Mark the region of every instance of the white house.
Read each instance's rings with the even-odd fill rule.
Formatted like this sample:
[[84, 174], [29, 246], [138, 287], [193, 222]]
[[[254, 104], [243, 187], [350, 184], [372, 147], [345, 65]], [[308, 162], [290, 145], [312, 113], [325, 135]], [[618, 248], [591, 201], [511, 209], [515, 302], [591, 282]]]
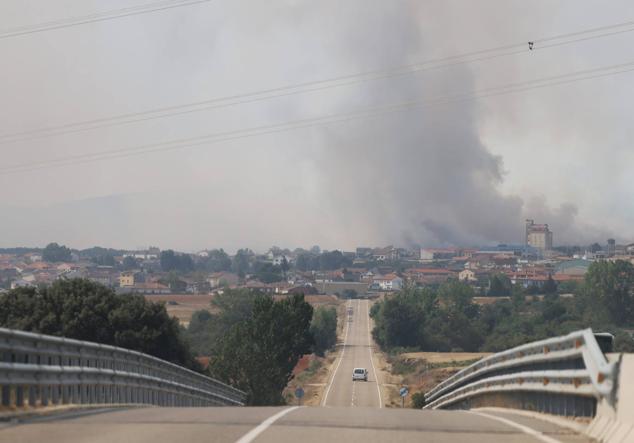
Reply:
[[390, 274], [383, 276], [378, 276], [373, 278], [373, 283], [379, 286], [380, 290], [391, 291], [396, 291], [402, 289], [403, 285], [403, 279], [394, 274]]

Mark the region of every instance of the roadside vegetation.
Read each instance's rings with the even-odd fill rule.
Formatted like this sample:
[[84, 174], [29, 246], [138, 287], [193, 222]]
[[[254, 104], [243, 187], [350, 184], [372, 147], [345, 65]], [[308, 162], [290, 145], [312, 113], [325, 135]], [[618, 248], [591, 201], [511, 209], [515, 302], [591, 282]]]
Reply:
[[335, 346], [337, 339], [337, 312], [335, 307], [330, 307], [322, 306], [315, 309], [311, 324], [310, 331], [314, 339], [314, 351], [318, 356], [323, 357], [327, 351]]
[[[227, 289], [212, 299], [211, 313], [207, 311], [199, 311], [194, 314], [187, 330], [187, 336], [197, 354], [210, 357], [210, 374], [247, 392], [249, 405], [276, 405], [285, 403], [284, 390], [294, 376], [293, 371], [302, 356], [313, 352], [321, 356], [336, 343], [337, 313], [333, 307], [319, 307], [315, 309], [305, 301], [303, 295], [294, 295], [276, 301], [270, 296], [256, 291], [243, 289], [235, 290]], [[320, 369], [321, 360], [312, 360], [306, 374], [300, 374], [304, 379]]]
[[182, 333], [177, 320], [169, 316], [163, 304], [148, 302], [143, 296], [131, 294], [118, 295], [112, 290], [98, 283], [83, 279], [63, 279], [55, 281], [50, 287], [36, 288], [16, 288], [0, 296], [0, 326], [2, 327], [47, 334], [117, 346], [146, 353], [192, 369], [201, 370], [191, 350]]
[[555, 292], [546, 295], [542, 298], [528, 297], [523, 288], [513, 287], [510, 299], [483, 306], [473, 303], [474, 291], [470, 286], [453, 280], [436, 288], [423, 288], [409, 287], [372, 305], [371, 315], [375, 323], [373, 337], [383, 350], [390, 352], [396, 348], [423, 351], [452, 352], [496, 352], [532, 341], [568, 333], [575, 330], [591, 327], [596, 331], [615, 333], [615, 351], [634, 352], [634, 341], [625, 330], [634, 324], [634, 267], [628, 262], [594, 262], [586, 275], [585, 282], [575, 288], [574, 297], [561, 297]]
[[295, 295], [276, 302], [269, 296], [258, 294], [253, 297], [250, 315], [245, 319], [230, 326], [214, 344], [211, 351], [210, 374], [246, 392], [249, 405], [276, 405], [286, 403], [282, 392], [292, 377], [292, 372], [301, 357], [310, 352], [313, 342], [309, 329], [313, 313], [313, 307], [305, 302], [303, 295]]

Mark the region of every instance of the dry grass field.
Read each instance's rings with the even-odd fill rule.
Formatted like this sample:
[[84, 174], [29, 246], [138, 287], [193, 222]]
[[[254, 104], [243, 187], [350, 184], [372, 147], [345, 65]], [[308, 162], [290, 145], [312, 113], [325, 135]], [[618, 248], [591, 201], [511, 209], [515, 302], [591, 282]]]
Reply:
[[475, 360], [479, 359], [486, 356], [491, 355], [491, 353], [476, 353], [454, 352], [448, 352], [444, 353], [440, 352], [417, 352], [413, 353], [405, 353], [400, 356], [406, 359], [423, 360], [431, 364], [442, 364], [455, 362], [458, 363]]
[[210, 303], [214, 295], [201, 294], [203, 295], [185, 294], [170, 294], [168, 295], [146, 295], [145, 297], [148, 301], [159, 302], [164, 302], [166, 305], [167, 312], [172, 316], [176, 317], [182, 325], [187, 326], [189, 323], [194, 312], [200, 310], [207, 310], [212, 312]]
[[[144, 295], [148, 301], [159, 302], [165, 302], [167, 311], [170, 315], [176, 317], [182, 325], [187, 326], [189, 323], [194, 312], [200, 310], [207, 310], [213, 313], [211, 302], [214, 296], [210, 294], [169, 294], [165, 295]], [[304, 299], [314, 307], [325, 306], [330, 306], [337, 307], [342, 303], [335, 295], [307, 295]], [[276, 296], [275, 299], [281, 299], [287, 296]]]
[[417, 392], [426, 392], [451, 375], [463, 368], [485, 356], [490, 355], [489, 353], [454, 353], [422, 352], [406, 353], [388, 356], [382, 353], [377, 352], [380, 370], [384, 375], [384, 386], [387, 393], [387, 405], [391, 407], [401, 407], [401, 400], [397, 392], [401, 386], [408, 386], [410, 393], [405, 402], [406, 407], [411, 406], [411, 395]]

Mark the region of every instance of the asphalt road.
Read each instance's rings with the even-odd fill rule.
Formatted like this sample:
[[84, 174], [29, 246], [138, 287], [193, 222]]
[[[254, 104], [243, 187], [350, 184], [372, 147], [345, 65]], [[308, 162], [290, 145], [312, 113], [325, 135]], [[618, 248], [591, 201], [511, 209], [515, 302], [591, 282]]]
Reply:
[[[324, 396], [322, 407], [233, 408], [148, 408], [83, 410], [27, 419], [20, 422], [0, 422], [0, 442], [29, 443], [111, 443], [235, 442], [239, 443], [332, 442], [428, 442], [449, 443], [475, 441], [495, 443], [580, 443], [588, 440], [568, 430], [544, 421], [507, 412], [491, 411], [425, 411], [409, 409], [382, 408], [382, 400], [373, 363], [367, 301], [354, 300], [348, 303], [353, 312], [346, 326], [345, 340]], [[353, 367], [366, 367], [369, 372], [369, 381], [352, 382]]]
[[[377, 442], [430, 442], [449, 443], [471, 441], [498, 443], [574, 443], [588, 441], [564, 429], [542, 421], [509, 414], [495, 414], [527, 428], [521, 429], [487, 416], [482, 416], [472, 412], [403, 410], [389, 408], [285, 407], [281, 408], [142, 408], [125, 410], [103, 411], [96, 413], [68, 413], [57, 416], [30, 420], [23, 423], [0, 425], [0, 441], [18, 443], [118, 443], [231, 442], [247, 443], [322, 442], [370, 443]], [[530, 430], [538, 435], [531, 435], [526, 429]]]
[[[335, 369], [324, 392], [322, 400], [322, 406], [333, 407], [374, 407], [379, 408], [383, 407], [383, 400], [377, 380], [377, 373], [373, 359], [372, 342], [370, 331], [369, 304], [368, 300], [351, 300], [348, 304], [348, 311], [353, 313], [347, 317], [346, 329], [344, 341], [339, 357], [335, 364]], [[368, 381], [352, 381], [352, 370], [359, 367], [366, 368], [368, 372]]]

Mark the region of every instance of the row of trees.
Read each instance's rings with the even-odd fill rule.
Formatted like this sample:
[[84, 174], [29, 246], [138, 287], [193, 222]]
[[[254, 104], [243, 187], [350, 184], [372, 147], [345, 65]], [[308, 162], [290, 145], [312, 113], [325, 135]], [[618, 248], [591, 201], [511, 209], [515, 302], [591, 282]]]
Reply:
[[628, 262], [618, 261], [614, 263], [598, 262], [591, 265], [584, 284], [579, 287], [573, 298], [563, 298], [555, 293], [547, 295], [541, 300], [527, 299], [523, 291], [513, 287], [511, 300], [480, 306], [473, 303], [474, 291], [467, 285], [454, 281], [445, 284], [436, 289], [410, 287], [374, 305], [370, 311], [376, 325], [373, 331], [374, 339], [385, 349], [404, 347], [432, 351], [498, 351], [531, 341], [563, 334], [591, 326], [594, 330], [611, 332], [616, 335], [616, 346], [621, 350], [634, 350], [634, 341], [622, 328], [634, 325], [634, 267]]
[[336, 251], [318, 253], [318, 254], [308, 252], [299, 254], [296, 261], [296, 268], [301, 271], [324, 270], [333, 270], [351, 266], [353, 261], [350, 257], [346, 257], [341, 251], [335, 250]]
[[169, 316], [163, 304], [149, 302], [141, 295], [119, 295], [103, 285], [84, 279], [56, 280], [50, 287], [36, 288], [18, 288], [0, 296], [0, 326], [9, 328], [65, 337], [118, 346], [146, 353], [194, 369], [200, 369], [188, 344], [183, 337], [177, 319]]
[[[285, 258], [280, 265], [273, 265], [269, 262], [258, 260], [255, 253], [249, 249], [239, 249], [232, 258], [222, 249], [215, 249], [207, 252], [206, 256], [193, 258], [188, 254], [183, 254], [170, 250], [162, 251], [160, 255], [160, 265], [162, 272], [177, 272], [183, 274], [195, 272], [212, 272], [231, 271], [242, 277], [252, 274], [261, 281], [268, 283], [283, 280], [292, 266]], [[340, 251], [321, 252], [317, 246], [309, 251], [300, 250], [295, 267], [300, 271], [319, 270], [331, 270], [343, 268], [352, 265], [352, 259], [346, 256]], [[97, 265], [119, 267], [125, 270], [137, 269], [140, 265], [134, 257], [128, 256], [119, 265], [114, 257], [123, 251], [96, 247], [80, 252], [81, 256], [89, 259]], [[65, 246], [52, 242], [43, 249], [43, 260], [51, 262], [71, 261], [72, 251]], [[291, 251], [272, 248], [275, 253], [290, 255]]]
[[284, 403], [282, 392], [291, 378], [293, 369], [302, 355], [315, 352], [321, 355], [336, 343], [337, 314], [334, 308], [322, 307], [315, 310], [304, 299], [303, 295], [296, 295], [277, 301], [268, 295], [248, 290], [228, 290], [214, 298], [212, 309], [215, 314], [204, 311], [195, 312], [185, 335], [174, 317], [170, 317], [162, 303], [149, 302], [141, 295], [119, 295], [103, 285], [83, 279], [57, 280], [47, 288], [18, 288], [0, 296], [0, 326], [4, 327], [102, 343], [140, 351], [197, 370], [202, 370], [194, 357], [196, 353], [211, 357], [209, 374], [246, 391], [249, 403], [255, 405], [271, 405]]

